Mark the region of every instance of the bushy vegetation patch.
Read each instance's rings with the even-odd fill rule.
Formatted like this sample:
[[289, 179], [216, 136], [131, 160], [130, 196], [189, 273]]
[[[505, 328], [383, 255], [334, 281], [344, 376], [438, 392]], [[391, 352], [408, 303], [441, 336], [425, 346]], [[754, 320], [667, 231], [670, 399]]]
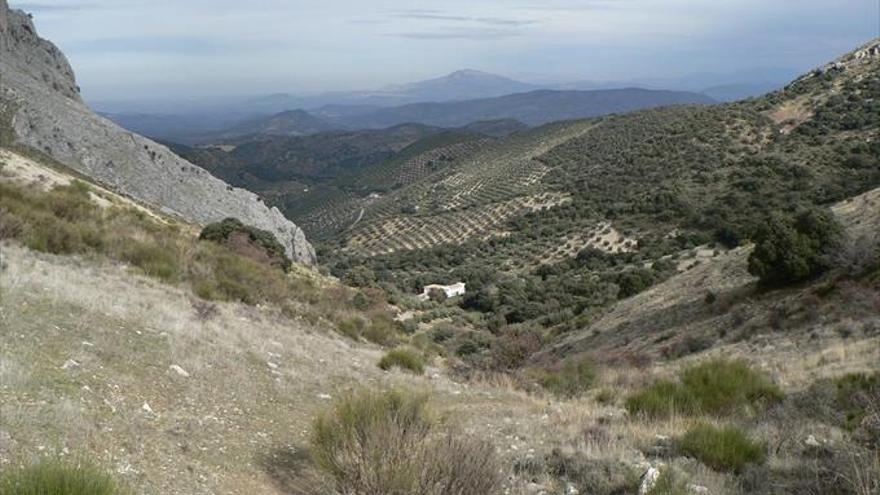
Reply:
[[766, 459], [765, 446], [758, 442], [752, 441], [741, 429], [731, 426], [717, 427], [704, 424], [689, 429], [677, 442], [678, 449], [682, 454], [696, 458], [713, 469], [721, 471], [741, 472], [748, 464], [762, 464]]
[[558, 370], [546, 370], [541, 373], [540, 382], [543, 387], [555, 395], [562, 397], [569, 398], [582, 395], [594, 386], [597, 376], [596, 371], [592, 361], [585, 357], [578, 358], [565, 361]]
[[843, 426], [848, 430], [852, 431], [861, 426], [866, 417], [872, 413], [875, 417], [874, 434], [877, 447], [880, 447], [880, 400], [880, 374], [850, 373], [834, 380], [836, 388], [836, 402], [840, 411], [844, 414]]
[[26, 467], [15, 468], [5, 467], [3, 472], [0, 476], [0, 493], [7, 495], [120, 495], [127, 492], [121, 486], [112, 476], [94, 465], [86, 463], [71, 463], [54, 460], [44, 459], [34, 464]]
[[337, 492], [358, 495], [398, 494], [431, 495], [465, 495], [498, 493], [501, 481], [501, 474], [493, 448], [490, 444], [442, 427], [428, 410], [426, 396], [398, 390], [384, 392], [360, 391], [340, 400], [333, 409], [318, 416], [314, 422], [311, 440], [311, 451], [315, 464], [329, 477]]
[[418, 375], [424, 374], [424, 364], [421, 356], [414, 351], [403, 348], [399, 348], [387, 352], [381, 359], [377, 365], [384, 370], [389, 370], [395, 367], [413, 372]]
[[665, 417], [676, 413], [694, 415], [704, 414], [719, 415], [728, 415], [738, 413], [751, 413], [758, 409], [779, 401], [783, 398], [783, 392], [764, 374], [750, 368], [746, 362], [739, 360], [715, 359], [684, 368], [679, 374], [679, 381], [660, 380], [629, 397], [625, 403], [629, 413], [655, 417]]
[[646, 495], [689, 495], [694, 492], [688, 487], [687, 478], [672, 467], [662, 468], [654, 484]]
[[749, 258], [749, 272], [758, 277], [762, 284], [773, 286], [795, 283], [816, 276], [830, 267], [830, 255], [840, 246], [841, 236], [841, 228], [828, 210], [809, 209], [792, 218], [777, 214], [762, 223], [755, 236], [755, 248]]
[[[235, 218], [226, 218], [224, 220], [206, 225], [200, 233], [199, 239], [221, 243], [234, 244], [236, 236], [242, 236], [246, 238], [252, 243], [264, 250], [264, 255], [269, 264], [276, 264], [288, 271], [292, 262], [286, 255], [283, 247], [272, 233], [243, 223]], [[244, 251], [246, 247], [241, 245], [242, 254], [259, 259], [259, 253]]]
[[567, 480], [574, 484], [580, 493], [600, 495], [611, 495], [637, 493], [640, 485], [640, 472], [627, 463], [617, 459], [597, 459], [589, 458], [583, 452], [564, 453], [559, 449], [555, 449], [546, 458], [546, 468], [549, 474], [557, 478]]
[[[32, 250], [61, 255], [76, 255], [122, 262], [139, 272], [162, 281], [190, 287], [196, 295], [206, 300], [237, 301], [252, 305], [263, 304], [273, 305], [289, 316], [306, 317], [312, 323], [324, 321], [381, 345], [393, 345], [402, 330], [383, 309], [371, 310], [369, 322], [353, 330], [348, 321], [357, 309], [356, 292], [340, 286], [323, 287], [310, 277], [288, 274], [272, 265], [239, 252], [227, 243], [202, 242], [186, 233], [180, 224], [157, 219], [134, 207], [112, 204], [102, 208], [93, 199], [94, 192], [89, 185], [78, 181], [46, 191], [36, 188], [27, 188], [12, 182], [0, 181], [0, 237], [16, 240]], [[366, 304], [381, 308], [379, 291], [375, 288]], [[224, 233], [224, 228], [220, 224], [204, 236], [213, 240]], [[259, 231], [246, 229], [267, 245], [272, 245]], [[237, 222], [226, 222], [226, 226], [237, 226]]]

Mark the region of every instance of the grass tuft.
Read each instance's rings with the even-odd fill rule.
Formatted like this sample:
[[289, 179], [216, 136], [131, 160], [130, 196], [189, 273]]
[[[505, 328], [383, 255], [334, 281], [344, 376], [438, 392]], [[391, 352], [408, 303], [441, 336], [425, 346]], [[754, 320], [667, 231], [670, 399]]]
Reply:
[[399, 348], [387, 352], [381, 359], [377, 365], [384, 370], [389, 370], [395, 367], [410, 371], [416, 374], [420, 375], [424, 373], [424, 364], [422, 359], [416, 352], [407, 349]]
[[543, 387], [555, 395], [568, 398], [579, 396], [586, 392], [594, 385], [596, 378], [596, 371], [591, 361], [585, 357], [580, 359], [570, 360], [564, 363], [560, 369], [555, 371], [545, 371], [540, 378], [540, 382]]
[[383, 392], [361, 391], [344, 398], [333, 409], [318, 416], [314, 423], [311, 441], [311, 451], [314, 462], [330, 478], [338, 493], [365, 494], [392, 494], [461, 495], [497, 493], [501, 482], [500, 470], [491, 444], [442, 429], [427, 409], [426, 395], [396, 390]]
[[746, 434], [738, 428], [731, 426], [719, 427], [703, 424], [689, 429], [678, 441], [678, 449], [682, 454], [694, 457], [713, 469], [720, 471], [727, 471], [739, 473], [749, 464], [762, 464], [766, 459], [765, 447], [761, 443], [750, 440]]
[[0, 477], [0, 493], [12, 495], [118, 495], [124, 493], [120, 486], [113, 477], [93, 465], [86, 463], [71, 464], [60, 461], [45, 459], [28, 467], [7, 469]]
[[679, 381], [661, 380], [630, 396], [625, 403], [629, 413], [655, 417], [667, 417], [675, 413], [694, 415], [706, 414], [719, 415], [729, 415], [737, 413], [752, 413], [758, 409], [782, 400], [783, 392], [764, 373], [751, 369], [746, 362], [739, 360], [713, 359], [682, 370], [679, 374]]

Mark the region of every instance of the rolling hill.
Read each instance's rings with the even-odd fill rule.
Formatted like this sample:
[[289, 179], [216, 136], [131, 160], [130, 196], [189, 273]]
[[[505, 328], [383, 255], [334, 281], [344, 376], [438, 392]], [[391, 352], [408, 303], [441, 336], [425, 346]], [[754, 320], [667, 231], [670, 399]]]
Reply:
[[[605, 289], [612, 299], [635, 273], [648, 285], [669, 276], [706, 244], [721, 252], [749, 241], [765, 217], [774, 212], [793, 212], [802, 207], [828, 205], [880, 185], [880, 149], [876, 140], [879, 123], [878, 43], [874, 42], [792, 82], [782, 90], [757, 99], [723, 105], [670, 107], [545, 126], [488, 143], [466, 158], [364, 205], [357, 224], [323, 245], [335, 274], [343, 275], [355, 266], [368, 266], [380, 281], [408, 293], [427, 281], [448, 282], [464, 280], [489, 302], [477, 304], [491, 314], [502, 313], [508, 322], [538, 320], [552, 326], [561, 317], [571, 329], [591, 320], [594, 311], [608, 303], [595, 295]], [[599, 264], [587, 263], [591, 249], [610, 257]], [[593, 287], [582, 296], [572, 296], [578, 283]], [[607, 266], [598, 280], [596, 266]]]

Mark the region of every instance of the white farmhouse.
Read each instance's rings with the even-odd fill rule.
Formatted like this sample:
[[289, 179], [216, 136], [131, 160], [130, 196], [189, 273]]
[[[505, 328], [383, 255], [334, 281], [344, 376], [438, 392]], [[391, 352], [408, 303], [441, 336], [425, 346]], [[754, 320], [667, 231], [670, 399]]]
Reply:
[[464, 295], [466, 291], [464, 282], [459, 282], [454, 284], [448, 285], [431, 284], [423, 287], [423, 293], [418, 296], [419, 299], [428, 301], [431, 290], [440, 290], [444, 292], [447, 298]]

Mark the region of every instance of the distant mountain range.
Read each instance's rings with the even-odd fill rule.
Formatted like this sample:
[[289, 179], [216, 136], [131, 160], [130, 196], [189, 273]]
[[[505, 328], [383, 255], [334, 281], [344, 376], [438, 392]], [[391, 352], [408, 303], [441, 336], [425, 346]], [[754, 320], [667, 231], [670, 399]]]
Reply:
[[372, 128], [394, 125], [409, 121], [441, 126], [460, 126], [481, 120], [514, 119], [532, 125], [563, 119], [579, 118], [656, 106], [680, 103], [708, 103], [713, 100], [728, 101], [759, 95], [778, 87], [790, 79], [791, 71], [783, 69], [762, 69], [730, 74], [700, 74], [672, 79], [648, 79], [617, 82], [578, 81], [567, 83], [534, 84], [476, 70], [460, 70], [442, 77], [366, 91], [331, 92], [313, 95], [297, 95], [282, 93], [252, 98], [231, 99], [227, 102], [214, 101], [200, 105], [191, 102], [180, 106], [180, 112], [153, 102], [144, 106], [158, 112], [138, 110], [134, 104], [99, 103], [95, 105], [107, 117], [132, 131], [160, 138], [184, 142], [199, 142], [203, 136], [239, 136], [251, 133], [294, 136], [337, 129]]
[[649, 90], [634, 88], [625, 89], [584, 91], [562, 91], [540, 90], [497, 97], [462, 101], [427, 103], [418, 103], [389, 108], [384, 108], [360, 115], [349, 116], [340, 120], [350, 127], [375, 128], [387, 127], [405, 122], [414, 122], [443, 127], [455, 127], [478, 121], [505, 119], [514, 119], [531, 126], [557, 121], [592, 117], [641, 109], [680, 104], [706, 104], [715, 102], [711, 98], [697, 93]]
[[250, 135], [299, 136], [334, 130], [379, 129], [410, 123], [446, 128], [460, 128], [478, 123], [493, 122], [496, 129], [488, 134], [505, 135], [526, 126], [534, 126], [556, 121], [578, 119], [664, 106], [684, 104], [708, 104], [716, 102], [707, 96], [697, 93], [650, 90], [630, 88], [614, 90], [575, 91], [540, 90], [497, 97], [470, 100], [408, 104], [394, 107], [335, 107], [335, 113], [320, 108], [320, 116], [301, 110], [287, 111], [261, 118], [256, 118], [221, 131], [192, 136], [176, 136], [177, 141], [187, 143], [214, 143]]

